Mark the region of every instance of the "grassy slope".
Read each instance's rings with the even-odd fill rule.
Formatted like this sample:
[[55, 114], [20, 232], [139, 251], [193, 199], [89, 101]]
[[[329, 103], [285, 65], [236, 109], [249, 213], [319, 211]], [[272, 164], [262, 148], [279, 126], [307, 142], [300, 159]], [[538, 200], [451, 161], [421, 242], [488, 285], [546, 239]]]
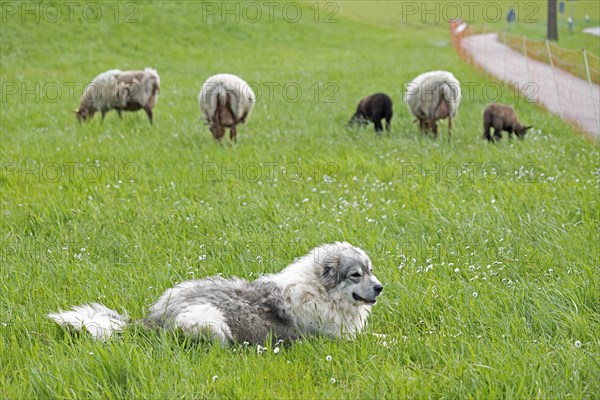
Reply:
[[[574, 135], [569, 125], [520, 100], [515, 105], [523, 120], [538, 127], [526, 140], [489, 145], [481, 141], [481, 112], [488, 101], [479, 89], [464, 98], [451, 144], [420, 137], [402, 101], [403, 84], [425, 69], [452, 69], [464, 85], [485, 84], [483, 78], [461, 64], [449, 46], [446, 26], [393, 23], [394, 9], [364, 8], [357, 3], [342, 3], [335, 24], [315, 23], [308, 7], [301, 22], [292, 24], [279, 17], [272, 23], [204, 23], [197, 2], [158, 2], [138, 4], [137, 23], [114, 24], [108, 17], [97, 23], [22, 24], [10, 19], [1, 26], [0, 76], [5, 89], [7, 83], [80, 82], [74, 99], [65, 94], [57, 102], [10, 95], [1, 103], [1, 175], [0, 390], [1, 397], [314, 397], [393, 398], [398, 396], [435, 397], [591, 397], [598, 392], [598, 266], [599, 180], [598, 147]], [[218, 273], [252, 279], [259, 273], [276, 271], [318, 243], [346, 239], [368, 250], [386, 292], [370, 321], [369, 331], [389, 334], [386, 344], [368, 335], [346, 344], [315, 338], [276, 353], [243, 348], [224, 349], [130, 329], [122, 340], [103, 345], [83, 336], [68, 336], [42, 316], [47, 312], [85, 301], [99, 301], [138, 317], [164, 289], [184, 279]], [[279, 91], [258, 103], [248, 125], [241, 127], [239, 146], [216, 145], [199, 120], [195, 98], [203, 80], [212, 72], [234, 72], [265, 89], [267, 83], [299, 83], [304, 95], [292, 104]], [[84, 86], [97, 72], [110, 68], [138, 68], [147, 65], [158, 68], [163, 85], [153, 128], [142, 114], [127, 114], [121, 122], [114, 113], [80, 127], [71, 113]], [[343, 126], [361, 96], [382, 89], [396, 101], [392, 133], [376, 139], [371, 129], [348, 131]], [[334, 103], [324, 102], [327, 82], [335, 84]], [[514, 103], [512, 94], [504, 89], [501, 101]], [[319, 100], [314, 100], [314, 83], [320, 83]]]
[[[523, 53], [522, 36], [527, 37], [527, 55], [543, 62], [549, 63], [545, 40], [547, 33], [547, 0], [501, 1], [486, 1], [476, 2], [462, 1], [445, 2], [431, 0], [416, 2], [390, 2], [384, 7], [369, 7], [368, 2], [362, 1], [346, 2], [340, 11], [349, 17], [356, 16], [364, 20], [366, 14], [370, 21], [389, 26], [399, 26], [401, 21], [407, 26], [413, 27], [421, 22], [439, 27], [447, 27], [447, 18], [459, 17], [468, 22], [475, 31], [480, 32], [494, 31], [499, 32], [507, 31], [506, 44]], [[578, 0], [573, 3], [574, 32], [569, 32], [567, 19], [570, 14], [570, 3], [567, 4], [566, 13], [558, 15], [559, 30], [559, 40], [552, 43], [553, 62], [559, 67], [587, 80], [587, 73], [584, 59], [581, 49], [587, 49], [591, 79], [596, 83], [600, 82], [600, 37], [583, 33], [583, 29], [600, 25], [600, 3], [593, 0]], [[507, 12], [511, 6], [517, 11], [517, 22], [510, 27], [506, 21]], [[584, 18], [586, 14], [590, 16], [590, 22], [586, 25]], [[499, 40], [503, 40], [503, 36], [499, 36]]]
[[[531, 40], [545, 40], [547, 36], [547, 0], [486, 1], [476, 2], [463, 1], [443, 2], [432, 0], [413, 2], [387, 2], [386, 7], [369, 7], [370, 2], [362, 0], [342, 3], [341, 14], [350, 17], [359, 18], [364, 20], [366, 16], [370, 21], [397, 27], [403, 24], [409, 26], [422, 22], [446, 28], [446, 19], [458, 17], [480, 28], [484, 27], [497, 31], [509, 30], [515, 35], [525, 35]], [[573, 2], [574, 31], [570, 34], [567, 19], [570, 14], [570, 6], [571, 2], [567, 0], [566, 14], [558, 14], [559, 34], [559, 40], [553, 43], [561, 47], [577, 50], [584, 48], [596, 55], [600, 56], [600, 44], [598, 36], [582, 33], [583, 28], [600, 25], [600, 4], [593, 0], [577, 0]], [[506, 20], [508, 9], [512, 6], [517, 14], [517, 20], [510, 28]], [[590, 16], [590, 22], [586, 26], [584, 18], [586, 14]]]

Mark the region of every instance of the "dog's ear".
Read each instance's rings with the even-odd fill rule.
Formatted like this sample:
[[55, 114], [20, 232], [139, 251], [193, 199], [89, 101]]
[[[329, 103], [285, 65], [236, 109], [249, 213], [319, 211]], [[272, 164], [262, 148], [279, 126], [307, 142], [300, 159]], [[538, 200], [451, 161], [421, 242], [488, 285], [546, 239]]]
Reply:
[[323, 248], [324, 252], [323, 257], [321, 263], [322, 267], [322, 271], [320, 279], [324, 287], [328, 289], [335, 287], [339, 283], [340, 263], [341, 257], [339, 249], [334, 246], [333, 247]]
[[327, 289], [331, 289], [335, 287], [338, 283], [339, 277], [339, 268], [337, 264], [335, 266], [329, 265], [324, 265], [320, 280], [323, 286]]
[[320, 266], [320, 272], [319, 279], [325, 288], [329, 289], [334, 287], [338, 284], [341, 267], [341, 248], [339, 243], [334, 243], [336, 244], [324, 245], [318, 248], [313, 252], [314, 262]]

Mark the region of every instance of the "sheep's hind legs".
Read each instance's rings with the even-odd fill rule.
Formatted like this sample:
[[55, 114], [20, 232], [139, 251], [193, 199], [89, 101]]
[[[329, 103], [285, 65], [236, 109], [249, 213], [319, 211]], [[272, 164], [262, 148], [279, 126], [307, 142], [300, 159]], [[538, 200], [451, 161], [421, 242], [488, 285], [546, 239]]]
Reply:
[[422, 120], [420, 119], [418, 120], [419, 124], [419, 127], [421, 134], [428, 135], [428, 134], [431, 129], [430, 121], [426, 120]]
[[230, 140], [232, 140], [235, 144], [237, 141], [237, 132], [236, 125], [237, 124], [233, 123], [230, 128]]
[[430, 123], [434, 139], [437, 139], [438, 133], [438, 128], [437, 123], [434, 119], [434, 121], [430, 121]]
[[213, 121], [210, 129], [213, 135], [214, 139], [219, 140], [221, 140], [225, 133], [225, 128], [222, 127], [220, 121], [220, 116], [218, 111], [218, 109], [213, 118]]
[[151, 124], [153, 124], [153, 114], [151, 108], [147, 106], [145, 106], [144, 109], [146, 113]]

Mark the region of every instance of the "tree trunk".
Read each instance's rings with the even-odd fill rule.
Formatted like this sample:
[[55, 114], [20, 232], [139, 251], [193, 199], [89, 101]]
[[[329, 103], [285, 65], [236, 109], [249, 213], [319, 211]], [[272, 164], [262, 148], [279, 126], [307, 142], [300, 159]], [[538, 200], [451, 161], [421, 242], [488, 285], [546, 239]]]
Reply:
[[558, 41], [558, 36], [557, 13], [557, 0], [548, 0], [548, 15], [547, 38], [549, 40]]

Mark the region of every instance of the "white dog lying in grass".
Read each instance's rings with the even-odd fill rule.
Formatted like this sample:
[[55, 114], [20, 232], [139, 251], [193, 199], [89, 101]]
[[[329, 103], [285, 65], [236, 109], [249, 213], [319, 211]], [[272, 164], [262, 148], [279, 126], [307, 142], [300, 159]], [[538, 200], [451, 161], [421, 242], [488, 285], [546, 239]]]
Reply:
[[[323, 335], [334, 338], [343, 337], [352, 337], [363, 329], [371, 310], [383, 288], [379, 280], [373, 275], [371, 261], [364, 251], [345, 242], [339, 242], [318, 247], [277, 274], [264, 276], [252, 282], [239, 279], [226, 279], [218, 276], [183, 282], [168, 290], [150, 307], [149, 314], [142, 322], [148, 326], [172, 330], [180, 330], [187, 336], [205, 336], [224, 344], [235, 342], [263, 343], [270, 338], [278, 340], [293, 340], [304, 335]], [[121, 332], [130, 319], [98, 303], [74, 307], [70, 310], [47, 315], [61, 325], [80, 330], [84, 327], [95, 339], [106, 340], [115, 332]]]

